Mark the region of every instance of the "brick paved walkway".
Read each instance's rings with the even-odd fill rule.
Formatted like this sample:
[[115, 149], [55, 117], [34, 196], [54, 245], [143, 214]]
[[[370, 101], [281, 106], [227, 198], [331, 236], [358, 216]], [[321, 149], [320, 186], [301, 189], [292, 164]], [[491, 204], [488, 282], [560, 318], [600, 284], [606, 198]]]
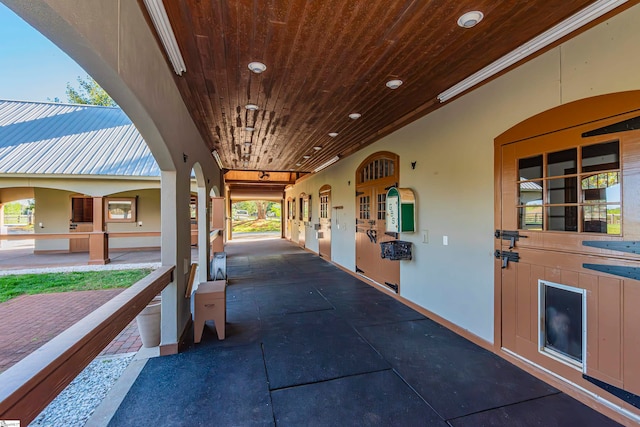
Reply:
[[[0, 372], [4, 371], [109, 300], [122, 291], [122, 289], [70, 292], [21, 296], [0, 304]], [[124, 353], [138, 351], [141, 345], [135, 320], [102, 351], [101, 355]]]

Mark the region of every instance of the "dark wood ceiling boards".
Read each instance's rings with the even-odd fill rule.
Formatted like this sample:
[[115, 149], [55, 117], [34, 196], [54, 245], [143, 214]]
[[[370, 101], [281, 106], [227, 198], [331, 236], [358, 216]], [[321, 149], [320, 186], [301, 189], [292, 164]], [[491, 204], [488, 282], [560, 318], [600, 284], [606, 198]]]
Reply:
[[[593, 2], [585, 0], [475, 1], [409, 0], [164, 0], [165, 5], [188, 70], [176, 79], [183, 97], [209, 148], [217, 150], [226, 169], [309, 172], [336, 155], [348, 155], [439, 106], [437, 95], [502, 56]], [[479, 25], [470, 29], [459, 28], [456, 22], [461, 13], [478, 9], [486, 15]], [[268, 67], [263, 74], [255, 74], [246, 67], [252, 61], [261, 61]], [[384, 84], [395, 77], [405, 82], [396, 90], [389, 90]], [[246, 111], [245, 104], [258, 104], [259, 111]], [[361, 119], [353, 120], [347, 116], [354, 112], [362, 113]], [[339, 132], [336, 138], [328, 137], [328, 132]], [[256, 128], [253, 133], [246, 130], [247, 125]]]

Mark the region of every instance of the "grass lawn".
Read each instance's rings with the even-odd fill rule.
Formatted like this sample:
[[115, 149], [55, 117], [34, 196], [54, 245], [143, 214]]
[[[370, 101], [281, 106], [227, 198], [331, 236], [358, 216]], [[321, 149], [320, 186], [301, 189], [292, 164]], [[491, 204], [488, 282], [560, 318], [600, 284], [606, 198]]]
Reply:
[[18, 296], [26, 294], [31, 295], [45, 293], [52, 293], [87, 290], [95, 290], [117, 288], [127, 288], [147, 275], [153, 270], [149, 269], [138, 269], [134, 270], [115, 270], [80, 272], [55, 273], [33, 274], [0, 276], [0, 302], [4, 302]]
[[279, 232], [281, 224], [280, 218], [275, 218], [271, 219], [254, 219], [233, 221], [233, 225], [232, 232], [242, 233], [243, 232]]

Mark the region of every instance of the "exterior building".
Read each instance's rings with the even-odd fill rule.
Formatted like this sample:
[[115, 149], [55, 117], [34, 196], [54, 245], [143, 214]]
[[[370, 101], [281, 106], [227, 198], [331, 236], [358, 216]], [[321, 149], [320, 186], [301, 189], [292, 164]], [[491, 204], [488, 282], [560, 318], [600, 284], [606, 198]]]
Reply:
[[65, 104], [11, 101], [0, 101], [0, 204], [28, 198], [35, 199], [34, 231], [35, 235], [34, 253], [55, 252], [89, 252], [89, 238], [49, 238], [51, 234], [87, 233], [94, 230], [94, 201], [99, 200], [105, 208], [104, 230], [109, 236], [109, 249], [147, 249], [160, 247], [160, 170], [147, 145], [133, 124], [120, 108]]

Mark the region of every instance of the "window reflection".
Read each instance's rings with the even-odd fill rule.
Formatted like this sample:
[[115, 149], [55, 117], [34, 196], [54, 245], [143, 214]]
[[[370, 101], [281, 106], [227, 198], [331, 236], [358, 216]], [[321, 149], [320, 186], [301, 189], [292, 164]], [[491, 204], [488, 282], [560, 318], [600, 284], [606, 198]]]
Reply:
[[538, 179], [543, 177], [542, 168], [543, 170], [543, 156], [541, 155], [531, 157], [529, 158], [519, 159], [519, 175], [521, 178], [521, 180], [527, 180]]
[[619, 169], [619, 144], [617, 140], [609, 143], [598, 144], [582, 147], [582, 172], [589, 172], [606, 170], [611, 169]]
[[556, 152], [518, 159], [518, 188], [517, 207], [518, 225], [519, 229], [581, 232], [615, 234], [621, 234], [621, 181], [619, 140], [604, 143], [572, 148]]

